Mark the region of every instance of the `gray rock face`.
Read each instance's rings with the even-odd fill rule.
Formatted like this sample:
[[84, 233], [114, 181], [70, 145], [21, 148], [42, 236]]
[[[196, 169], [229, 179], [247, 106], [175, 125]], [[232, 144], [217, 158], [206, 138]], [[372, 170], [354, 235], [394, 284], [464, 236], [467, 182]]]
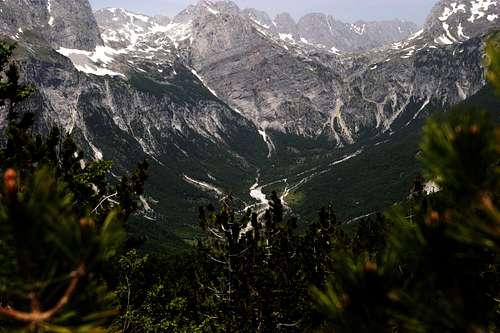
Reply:
[[103, 45], [98, 27], [92, 12], [90, 5], [87, 0], [5, 0], [0, 3], [0, 32], [16, 39], [20, 38], [20, 33], [32, 31], [41, 35], [55, 48], [63, 47], [72, 49], [91, 50], [95, 49], [97, 45]]
[[[26, 37], [19, 42], [17, 52], [23, 80], [37, 85], [37, 92], [23, 107], [38, 114], [39, 127], [48, 128], [56, 124], [74, 135], [87, 151], [87, 158], [113, 160], [114, 172], [124, 172], [133, 168], [134, 164], [145, 158], [150, 161], [152, 168], [147, 190], [148, 207], [143, 213], [147, 220], [160, 221], [170, 226], [171, 230], [178, 228], [184, 219], [197, 215], [190, 202], [206, 202], [225, 189], [234, 188], [245, 176], [255, 173], [254, 159], [264, 158], [265, 147], [252, 123], [230, 108], [213, 95], [192, 71], [161, 50], [157, 50], [155, 60], [144, 58], [144, 53], [134, 50], [121, 54], [104, 54], [111, 58], [106, 69], [102, 60], [98, 60], [97, 68], [118, 71], [123, 75], [95, 74], [86, 73], [88, 67], [79, 67], [73, 54], [69, 54], [69, 59], [50, 48], [49, 44], [39, 39]], [[241, 142], [242, 138], [254, 147], [250, 149]], [[90, 54], [78, 54], [88, 58]], [[242, 197], [247, 193], [239, 192]], [[136, 46], [141, 47], [140, 41]]]
[[418, 30], [417, 25], [411, 22], [406, 22], [398, 20], [389, 21], [371, 22], [359, 21], [353, 24], [348, 24], [337, 20], [330, 16], [320, 13], [314, 13], [305, 15], [296, 23], [290, 15], [286, 13], [280, 14], [273, 20], [264, 12], [253, 9], [245, 9], [242, 14], [261, 26], [285, 40], [301, 43], [307, 46], [312, 46], [332, 50], [344, 52], [361, 52], [386, 45], [406, 38]]
[[110, 46], [116, 49], [125, 48], [136, 43], [149, 32], [153, 32], [161, 25], [167, 25], [170, 23], [170, 19], [165, 17], [151, 17], [131, 12], [118, 8], [108, 8], [95, 12], [95, 17], [99, 25], [103, 40]]
[[435, 38], [435, 42], [442, 45], [448, 45], [469, 39], [471, 37], [483, 34], [494, 28], [499, 28], [500, 5], [496, 0], [442, 0], [435, 5], [425, 24], [425, 31]]
[[171, 24], [171, 18], [170, 18], [166, 16], [158, 15], [153, 17], [154, 22], [158, 24], [158, 25], [162, 25], [164, 26], [169, 24], [170, 22]]
[[[326, 135], [332, 142], [342, 145], [353, 143], [366, 135], [394, 130], [401, 118], [414, 117], [421, 107], [431, 101], [453, 104], [473, 94], [484, 85], [483, 72], [480, 65], [482, 56], [479, 40], [445, 46], [440, 44], [432, 29], [423, 30], [404, 40], [387, 47], [359, 55], [345, 55], [337, 56], [327, 47], [309, 47], [312, 43], [307, 40], [300, 44], [281, 35], [277, 37], [264, 13], [249, 9], [240, 14], [228, 13], [214, 9], [216, 5], [204, 2], [192, 7], [189, 15], [185, 13], [174, 19], [187, 33], [183, 43], [179, 44], [179, 51], [185, 55], [184, 61], [194, 68], [223, 100], [250, 119], [258, 128], [314, 138]], [[312, 14], [299, 21], [299, 33], [320, 36], [318, 41], [326, 43], [331, 32], [340, 31], [341, 26], [355, 35], [363, 35], [372, 29], [374, 35], [387, 24], [366, 24], [365, 28], [349, 27], [323, 14]], [[410, 115], [404, 113], [412, 103], [420, 104]], [[290, 22], [289, 18], [283, 15], [283, 21]], [[401, 28], [399, 24], [394, 24], [395, 29]], [[478, 37], [471, 32], [468, 37]]]
[[388, 21], [374, 21], [370, 22], [362, 21], [358, 21], [348, 27], [360, 36], [361, 46], [357, 46], [358, 50], [376, 48], [381, 45], [385, 45], [405, 39], [411, 35], [418, 31], [418, 27], [415, 23], [401, 20], [392, 20]]
[[243, 15], [247, 17], [256, 23], [274, 32], [276, 31], [277, 25], [278, 24], [273, 21], [272, 21], [268, 14], [266, 12], [257, 10], [252, 8], [248, 9], [244, 9], [241, 13]]
[[274, 21], [276, 25], [276, 29], [278, 33], [283, 34], [288, 34], [292, 36], [295, 40], [300, 40], [300, 37], [299, 30], [295, 21], [291, 16], [290, 14], [286, 13], [280, 13], [275, 17]]
[[398, 20], [391, 21], [369, 22], [361, 21], [351, 24], [344, 23], [324, 14], [308, 14], [299, 20], [298, 25], [299, 35], [310, 43], [324, 45], [329, 49], [334, 48], [343, 52], [360, 52], [379, 47], [404, 39], [418, 30], [417, 25], [411, 22], [406, 22]]

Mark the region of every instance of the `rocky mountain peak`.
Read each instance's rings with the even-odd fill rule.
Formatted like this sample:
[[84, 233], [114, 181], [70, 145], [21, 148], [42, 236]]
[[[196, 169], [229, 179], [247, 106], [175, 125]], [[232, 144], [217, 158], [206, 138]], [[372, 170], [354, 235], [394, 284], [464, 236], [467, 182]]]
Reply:
[[257, 10], [252, 8], [248, 8], [250, 9], [243, 9], [242, 14], [246, 16], [253, 21], [258, 24], [264, 27], [273, 31], [277, 30], [276, 29], [276, 25], [266, 12]]
[[323, 44], [325, 45], [333, 43], [332, 36], [333, 38], [333, 29], [332, 24], [334, 20], [333, 17], [327, 15], [322, 13], [309, 13], [299, 19], [297, 25], [302, 39], [307, 41], [312, 40], [310, 41], [316, 44]]
[[144, 15], [135, 13], [119, 8], [105, 8], [95, 12], [95, 16], [101, 31], [102, 37], [106, 44], [118, 49], [131, 47], [135, 44], [139, 42], [144, 35], [165, 30], [171, 20], [166, 17], [151, 17]]
[[170, 17], [167, 16], [157, 15], [153, 17], [154, 22], [160, 25], [168, 25], [172, 21]]
[[354, 23], [347, 23], [337, 20], [333, 17], [322, 13], [312, 13], [304, 16], [297, 23], [298, 34], [300, 35], [300, 39], [307, 44], [311, 44], [329, 49], [344, 52], [362, 52], [398, 41], [405, 39], [419, 29], [415, 23], [398, 20], [366, 22], [367, 21], [358, 21]]
[[296, 35], [298, 35], [298, 31], [296, 22], [295, 21], [292, 16], [288, 13], [281, 13], [277, 15], [276, 16], [274, 20], [276, 26], [279, 33], [290, 33], [295, 36]]
[[239, 14], [240, 10], [239, 6], [234, 2], [232, 1], [226, 0], [211, 2], [213, 1], [204, 0], [209, 3], [209, 5], [213, 6], [218, 10], [224, 13], [235, 15]]
[[[177, 46], [184, 44], [187, 40], [191, 45], [193, 40], [203, 38], [206, 31], [210, 35], [226, 35], [231, 39], [243, 40], [250, 32], [252, 26], [263, 35], [286, 44], [290, 47], [299, 47], [305, 50], [322, 50], [338, 54], [342, 52], [360, 52], [407, 38], [418, 29], [414, 23], [396, 20], [380, 22], [358, 22], [353, 25], [336, 20], [331, 16], [321, 13], [313, 13], [305, 15], [296, 23], [288, 13], [279, 14], [273, 21], [266, 12], [251, 8], [241, 10], [233, 1], [218, 1], [202, 0], [197, 3], [188, 7], [177, 15], [173, 19], [159, 20], [123, 10], [112, 8], [96, 12], [96, 16], [103, 33], [103, 37], [108, 43], [116, 46], [130, 44], [145, 32], [161, 31], [167, 34]], [[244, 35], [234, 36], [240, 32]]]
[[193, 5], [188, 6], [187, 8], [182, 11], [174, 18], [174, 22], [184, 22], [188, 20], [192, 20], [193, 18], [202, 16], [224, 14], [237, 15], [240, 13], [240, 9], [234, 2], [225, 0], [223, 1], [219, 1], [201, 0]]
[[120, 8], [106, 8], [97, 11], [94, 13], [97, 20], [102, 30], [103, 29], [119, 29], [124, 28], [133, 29], [137, 31], [143, 31], [150, 28], [154, 24], [154, 20], [150, 17], [143, 15], [131, 12]]
[[491, 28], [498, 27], [500, 14], [500, 4], [495, 0], [441, 0], [435, 5], [426, 21], [424, 28], [427, 33], [434, 38], [436, 43], [444, 45], [449, 45], [467, 40], [467, 39], [481, 35], [489, 31]]

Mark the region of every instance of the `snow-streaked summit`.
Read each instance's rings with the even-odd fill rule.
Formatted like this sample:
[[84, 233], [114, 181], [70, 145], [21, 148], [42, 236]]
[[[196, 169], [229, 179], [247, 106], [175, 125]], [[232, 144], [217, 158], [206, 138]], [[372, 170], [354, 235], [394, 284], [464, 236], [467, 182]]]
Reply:
[[442, 0], [436, 4], [427, 20], [425, 24], [425, 29], [430, 35], [434, 36], [434, 43], [440, 45], [450, 45], [463, 42], [473, 36], [477, 36], [488, 32], [491, 28], [500, 27], [500, 22], [498, 19], [500, 15], [500, 4], [498, 0]]

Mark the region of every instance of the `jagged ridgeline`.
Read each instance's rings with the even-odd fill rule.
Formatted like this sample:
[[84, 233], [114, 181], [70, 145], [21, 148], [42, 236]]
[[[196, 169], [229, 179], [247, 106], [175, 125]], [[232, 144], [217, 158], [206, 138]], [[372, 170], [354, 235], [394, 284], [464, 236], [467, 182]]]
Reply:
[[483, 40], [488, 31], [499, 26], [500, 8], [496, 1], [474, 0], [438, 1], [421, 30], [415, 24], [400, 21], [343, 23], [328, 15], [307, 15], [296, 22], [286, 13], [273, 18], [255, 9], [243, 10], [230, 1], [216, 2], [202, 1], [187, 8], [173, 18], [145, 16], [120, 9], [102, 9], [94, 14], [87, 0], [49, 0], [29, 1], [7, 0], [0, 3], [0, 29], [5, 38], [17, 41], [16, 55], [23, 79], [37, 86], [37, 93], [22, 106], [38, 114], [38, 127], [43, 130], [56, 124], [74, 135], [95, 159], [114, 160], [115, 173], [129, 169], [146, 157], [152, 164], [139, 226], [158, 238], [158, 227], [188, 238], [193, 232], [197, 207], [231, 192], [240, 207], [266, 208], [269, 193], [274, 189], [294, 213], [309, 218], [319, 206], [333, 200], [338, 206], [341, 219], [369, 213], [404, 197], [418, 168], [415, 158], [421, 121], [434, 109], [441, 110], [474, 96], [485, 87], [483, 65]]

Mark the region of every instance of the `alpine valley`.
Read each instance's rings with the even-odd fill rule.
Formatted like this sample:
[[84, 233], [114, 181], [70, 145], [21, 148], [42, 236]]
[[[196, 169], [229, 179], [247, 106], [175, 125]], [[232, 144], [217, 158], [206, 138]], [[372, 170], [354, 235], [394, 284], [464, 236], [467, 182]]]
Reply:
[[16, 56], [23, 80], [37, 85], [37, 93], [20, 107], [36, 112], [40, 130], [56, 125], [73, 134], [86, 148], [92, 158], [112, 160], [116, 172], [129, 170], [145, 157], [151, 164], [143, 211], [134, 224], [154, 242], [169, 237], [179, 245], [196, 231], [196, 207], [221, 199], [229, 193], [242, 210], [251, 207], [263, 212], [270, 193], [276, 191], [290, 211], [307, 221], [322, 206], [333, 203], [341, 218], [348, 220], [376, 211], [404, 198], [419, 170], [417, 158], [420, 129], [427, 116], [478, 95], [489, 96], [490, 91], [484, 78], [483, 51], [485, 36], [493, 29], [500, 27], [500, 5], [497, 0], [440, 0], [435, 6], [422, 27], [410, 22], [394, 21], [344, 23], [324, 14], [309, 14], [296, 21], [286, 13], [270, 18], [266, 13], [253, 9], [240, 9], [234, 2], [201, 0], [172, 18], [159, 16], [151, 17], [117, 8], [108, 8], [93, 12], [87, 0], [1, 0], [0, 5], [0, 33], [6, 38], [17, 42]]

